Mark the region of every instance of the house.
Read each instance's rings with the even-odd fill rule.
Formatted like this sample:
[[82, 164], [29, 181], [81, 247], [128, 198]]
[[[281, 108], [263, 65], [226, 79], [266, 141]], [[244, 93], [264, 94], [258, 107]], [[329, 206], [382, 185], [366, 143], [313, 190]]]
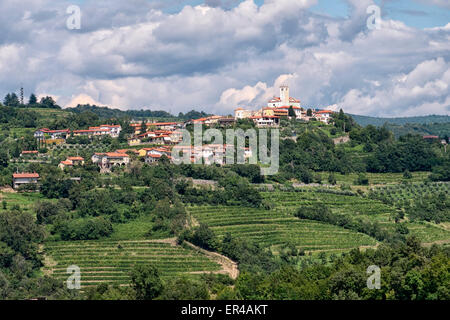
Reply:
[[[281, 113], [280, 116], [284, 115], [287, 116], [289, 115], [289, 109], [292, 107], [292, 108], [294, 111], [296, 119], [301, 119], [303, 118], [303, 114], [306, 116], [306, 112], [303, 113], [303, 112], [302, 108], [298, 106], [282, 106], [283, 107], [275, 108], [276, 112]], [[275, 115], [277, 115], [276, 113]]]
[[233, 126], [235, 123], [236, 122], [235, 118], [229, 117], [223, 117], [218, 120], [218, 125], [222, 127], [224, 127]]
[[28, 185], [33, 184], [37, 186], [38, 184], [39, 174], [37, 173], [16, 173], [14, 174], [13, 175], [13, 188], [16, 189], [23, 185]]
[[122, 129], [120, 125], [102, 125], [98, 127], [101, 129], [108, 129], [109, 131], [109, 135], [113, 138], [118, 138]]
[[313, 114], [313, 118], [314, 116], [317, 120], [327, 124], [329, 124], [331, 120], [331, 115], [335, 112], [327, 110], [323, 110], [321, 111], [317, 111], [314, 113]]
[[170, 144], [172, 143], [172, 140], [170, 136], [171, 132], [172, 131], [158, 130], [153, 132], [154, 131], [147, 132], [138, 136], [139, 139], [143, 142], [150, 144], [155, 144], [159, 145]]
[[125, 154], [133, 153], [138, 156], [140, 155], [138, 154], [140, 154], [138, 150], [134, 149], [119, 149], [114, 152], [119, 153], [127, 153]]
[[142, 144], [142, 142], [140, 138], [136, 137], [133, 137], [128, 139], [128, 145], [131, 146], [136, 146]]
[[119, 125], [100, 125], [102, 126], [93, 127], [89, 127], [89, 129], [79, 130], [74, 130], [73, 133], [74, 136], [86, 136], [90, 137], [97, 136], [103, 136], [108, 135], [114, 138], [118, 137], [121, 131], [121, 126]]
[[130, 158], [128, 154], [124, 153], [112, 152], [108, 152], [110, 153], [95, 153], [92, 157], [91, 159], [93, 163], [98, 164], [102, 171], [106, 172], [110, 171], [111, 168], [119, 166], [120, 167], [128, 166], [130, 162]]
[[254, 111], [244, 109], [239, 107], [240, 108], [235, 109], [235, 120], [242, 119], [246, 119], [251, 117], [254, 116]]
[[157, 154], [149, 153], [145, 158], [145, 163], [149, 164], [153, 164], [158, 162], [163, 156], [164, 155], [169, 159], [171, 159], [171, 156], [169, 155], [161, 154]]
[[166, 122], [154, 123], [148, 122], [150, 123], [146, 123], [147, 128], [150, 127], [154, 127], [155, 129], [164, 130], [174, 131], [175, 130], [182, 125], [180, 123], [172, 122]]
[[51, 130], [47, 128], [43, 128], [38, 130], [34, 133], [34, 137], [38, 139], [45, 140], [51, 139], [54, 140], [59, 139], [63, 139], [65, 140], [70, 133], [70, 129], [55, 130]]
[[68, 157], [65, 161], [61, 161], [59, 165], [57, 166], [62, 170], [64, 170], [66, 168], [75, 166], [80, 165], [84, 165], [85, 161], [84, 162], [84, 158], [78, 156], [76, 157]]
[[139, 156], [141, 157], [145, 157], [150, 154], [163, 155], [167, 155], [168, 157], [171, 153], [171, 150], [167, 147], [160, 147], [158, 148], [144, 148], [139, 150]]
[[280, 118], [277, 116], [252, 116], [254, 117], [249, 118], [253, 120], [257, 127], [278, 127]]

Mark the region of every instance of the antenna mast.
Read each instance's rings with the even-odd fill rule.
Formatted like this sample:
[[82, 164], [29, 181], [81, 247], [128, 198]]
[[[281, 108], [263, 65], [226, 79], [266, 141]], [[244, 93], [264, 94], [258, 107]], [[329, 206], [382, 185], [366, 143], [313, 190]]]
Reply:
[[23, 106], [24, 103], [24, 93], [23, 84], [21, 84], [20, 93], [20, 101]]

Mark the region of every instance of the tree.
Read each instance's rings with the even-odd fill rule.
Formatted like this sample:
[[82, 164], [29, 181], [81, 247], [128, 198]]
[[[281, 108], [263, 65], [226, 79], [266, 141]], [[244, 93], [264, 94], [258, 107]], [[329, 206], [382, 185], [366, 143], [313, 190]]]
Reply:
[[328, 175], [328, 182], [332, 185], [336, 185], [337, 181], [335, 175], [333, 173], [330, 173], [329, 177]]
[[40, 103], [43, 108], [55, 108], [59, 109], [60, 108], [56, 103], [52, 97], [48, 96], [46, 96], [41, 99]]
[[412, 179], [412, 175], [409, 170], [406, 169], [403, 174], [403, 178], [406, 179]]
[[312, 116], [312, 110], [311, 109], [307, 109], [307, 116], [310, 117]]
[[8, 165], [9, 160], [8, 157], [7, 153], [3, 150], [0, 150], [0, 167], [6, 168]]
[[294, 117], [294, 118], [296, 117], [295, 110], [294, 112], [293, 106], [290, 106], [288, 112], [288, 116], [290, 117]]
[[17, 107], [21, 104], [20, 103], [18, 96], [14, 93], [9, 93], [5, 96], [4, 101], [4, 105], [7, 106], [13, 107]]
[[139, 300], [153, 300], [161, 294], [163, 290], [163, 284], [159, 272], [157, 268], [151, 265], [138, 265], [134, 267], [131, 273], [131, 284], [134, 289], [136, 293], [136, 298]]
[[161, 299], [166, 300], [208, 300], [210, 297], [205, 283], [191, 280], [184, 276], [184, 277], [174, 279], [169, 281], [165, 286], [163, 294], [161, 295]]
[[33, 106], [38, 104], [37, 98], [35, 94], [33, 92], [30, 96], [28, 104], [29, 106]]

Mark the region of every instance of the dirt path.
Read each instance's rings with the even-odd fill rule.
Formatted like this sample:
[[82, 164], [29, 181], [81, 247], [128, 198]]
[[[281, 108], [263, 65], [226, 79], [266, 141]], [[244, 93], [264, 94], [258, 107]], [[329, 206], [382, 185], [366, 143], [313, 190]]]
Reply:
[[[230, 259], [218, 253], [205, 250], [189, 242], [185, 241], [186, 244], [192, 248], [204, 254], [209, 258], [222, 266], [222, 270], [211, 273], [222, 274], [228, 274], [232, 279], [236, 279], [239, 275], [238, 264]], [[210, 273], [211, 272], [205, 272], [192, 272], [192, 274]]]
[[447, 240], [440, 240], [432, 242], [426, 243], [421, 244], [426, 247], [430, 247], [434, 244], [439, 245], [449, 244], [450, 243], [450, 239], [445, 239]]

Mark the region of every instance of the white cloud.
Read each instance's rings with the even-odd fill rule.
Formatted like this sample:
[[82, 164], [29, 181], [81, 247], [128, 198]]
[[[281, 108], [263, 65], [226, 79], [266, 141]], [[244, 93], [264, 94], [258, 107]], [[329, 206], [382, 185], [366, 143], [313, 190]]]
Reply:
[[26, 92], [51, 93], [59, 97], [58, 104], [72, 106], [80, 100], [127, 109], [150, 108], [183, 113], [195, 107], [210, 112], [229, 113], [239, 105], [255, 107], [265, 105], [273, 95], [278, 95], [278, 86], [285, 81], [291, 86], [291, 95], [301, 100], [305, 107], [319, 107], [337, 104], [347, 111], [376, 115], [397, 115], [425, 112], [448, 114], [448, 72], [450, 57], [450, 25], [422, 30], [409, 27], [399, 21], [383, 20], [381, 30], [368, 31], [366, 24], [367, 16], [365, 9], [374, 1], [347, 0], [352, 9], [350, 18], [346, 20], [320, 16], [310, 13], [307, 9], [318, 1], [298, 0], [266, 0], [264, 5], [259, 7], [251, 0], [244, 1], [232, 9], [227, 9], [233, 1], [209, 1], [210, 6], [186, 6], [179, 12], [171, 14], [160, 11], [178, 1], [155, 1], [137, 0], [125, 1], [87, 0], [82, 6], [82, 30], [69, 32], [65, 27], [67, 1], [25, 0], [19, 4], [11, 0], [4, 0], [0, 4], [2, 14], [0, 41], [0, 92], [5, 93], [17, 89], [20, 83], [24, 84]]

